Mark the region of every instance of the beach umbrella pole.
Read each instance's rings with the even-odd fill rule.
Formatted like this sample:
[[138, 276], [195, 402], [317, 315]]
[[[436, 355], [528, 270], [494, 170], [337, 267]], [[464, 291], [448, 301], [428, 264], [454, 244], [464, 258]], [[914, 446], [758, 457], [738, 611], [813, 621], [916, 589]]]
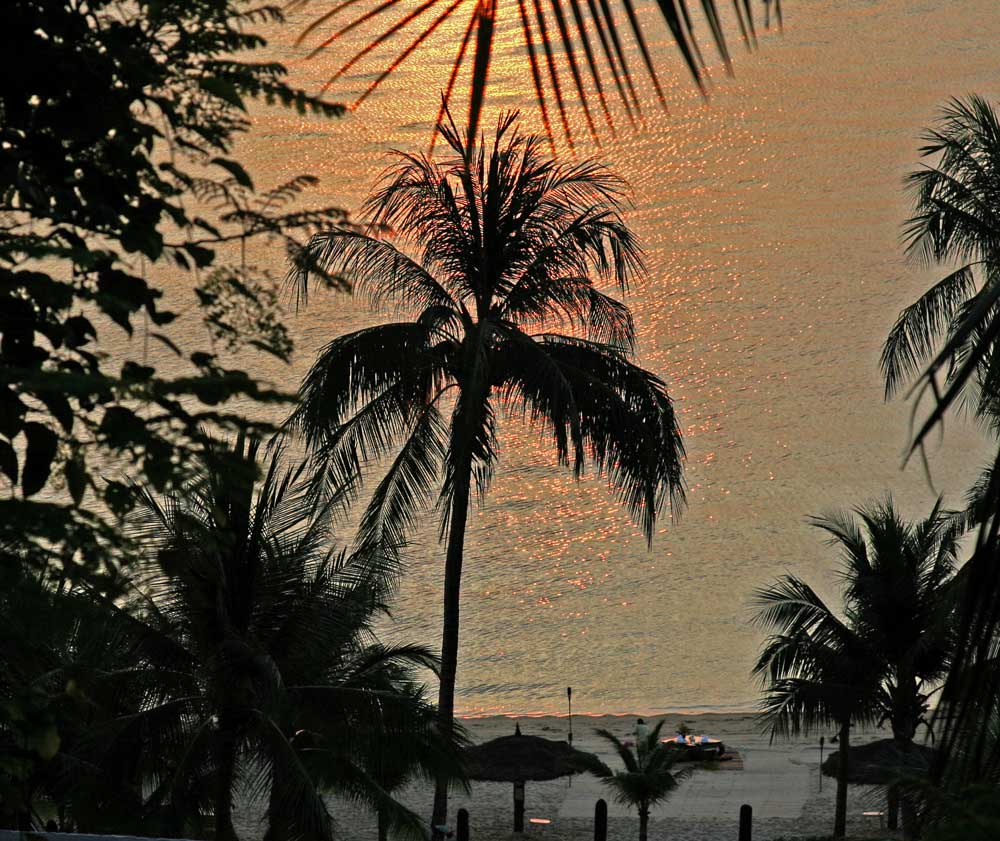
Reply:
[[514, 816], [514, 827], [513, 831], [516, 833], [523, 833], [524, 829], [525, 795], [525, 785], [523, 781], [518, 781], [513, 784]]

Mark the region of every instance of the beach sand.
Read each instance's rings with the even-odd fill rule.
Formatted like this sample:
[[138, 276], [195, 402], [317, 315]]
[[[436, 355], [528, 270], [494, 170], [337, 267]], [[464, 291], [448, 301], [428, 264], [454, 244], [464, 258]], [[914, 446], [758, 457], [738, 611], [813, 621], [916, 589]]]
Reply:
[[[744, 770], [698, 770], [650, 814], [650, 841], [737, 841], [739, 808], [744, 803], [753, 806], [753, 841], [832, 833], [835, 783], [831, 778], [819, 779], [819, 734], [770, 744], [767, 736], [761, 734], [759, 722], [751, 714], [668, 714], [662, 734], [672, 736], [678, 722], [689, 722], [693, 733], [718, 737], [742, 755]], [[473, 783], [470, 794], [454, 793], [450, 805], [450, 824], [459, 808], [469, 809], [471, 841], [506, 841], [512, 839], [546, 841], [587, 841], [593, 838], [593, 807], [602, 796], [608, 803], [609, 839], [636, 839], [639, 822], [634, 812], [613, 802], [600, 782], [588, 774], [568, 779], [526, 784], [526, 817], [550, 820], [548, 825], [527, 824], [523, 836], [512, 833], [512, 785], [503, 783]], [[493, 717], [463, 720], [471, 738], [476, 743], [513, 733], [516, 719], [524, 733], [565, 740], [569, 730], [567, 717]], [[634, 729], [636, 716], [575, 716], [573, 720], [574, 746], [597, 753], [614, 769], [621, 764], [593, 730], [606, 727], [621, 738], [628, 738]], [[884, 809], [883, 793], [873, 788], [850, 787], [848, 805], [848, 835], [891, 837], [891, 833], [879, 832], [878, 819], [864, 818], [863, 811]], [[333, 800], [331, 806], [341, 838], [353, 841], [376, 839], [375, 819], [354, 805]], [[397, 796], [421, 815], [430, 815], [432, 786], [425, 783], [411, 785]], [[852, 735], [853, 744], [885, 737], [885, 732], [868, 732]], [[827, 744], [825, 756], [837, 747]]]

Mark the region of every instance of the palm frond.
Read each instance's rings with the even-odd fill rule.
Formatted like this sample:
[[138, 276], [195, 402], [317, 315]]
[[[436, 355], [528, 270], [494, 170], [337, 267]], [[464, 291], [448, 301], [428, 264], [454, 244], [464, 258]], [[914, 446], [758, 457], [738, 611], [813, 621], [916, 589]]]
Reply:
[[964, 304], [975, 291], [973, 264], [967, 264], [939, 281], [919, 299], [901, 312], [884, 345], [880, 362], [885, 382], [885, 395], [887, 399], [893, 397], [905, 383], [918, 374], [952, 320], [960, 305]]
[[550, 424], [561, 449], [567, 435], [574, 439], [574, 467], [578, 474], [585, 468], [585, 455], [616, 492], [628, 511], [639, 520], [647, 539], [651, 541], [655, 519], [668, 498], [673, 512], [678, 514], [685, 498], [681, 475], [683, 448], [673, 408], [662, 381], [606, 346], [557, 334], [547, 334], [534, 339], [535, 348], [519, 341], [516, 347], [526, 353], [508, 353], [498, 371], [499, 382], [528, 409], [540, 413], [538, 418]]
[[602, 728], [597, 728], [594, 733], [609, 743], [618, 755], [629, 772], [637, 772], [639, 769], [638, 761], [636, 755], [609, 730]]
[[944, 110], [936, 125], [926, 133], [921, 155], [934, 162], [909, 176], [914, 212], [905, 229], [909, 251], [929, 262], [960, 265], [901, 315], [882, 354], [888, 394], [923, 367], [909, 395], [932, 398], [931, 410], [916, 430], [911, 451], [921, 447], [927, 434], [941, 422], [948, 410], [968, 396], [971, 383], [979, 390], [977, 412], [989, 414], [1000, 365], [995, 352], [1000, 329], [997, 257], [1000, 253], [1000, 215], [996, 210], [996, 174], [1000, 159], [996, 129], [1000, 123], [991, 105], [975, 95], [965, 100], [953, 100]]
[[357, 541], [360, 546], [381, 546], [398, 547], [403, 545], [419, 511], [425, 506], [441, 474], [447, 451], [447, 428], [434, 402], [423, 409], [410, 430], [402, 447], [376, 488], [359, 523]]
[[[572, 2], [572, 16], [567, 16], [561, 3], [551, 3], [552, 22], [548, 22], [540, 0], [533, 0], [530, 12], [523, 0], [519, 0], [516, 22], [529, 56], [535, 92], [547, 134], [553, 140], [545, 95], [552, 95], [566, 142], [573, 147], [567, 114], [572, 105], [559, 73], [568, 71], [574, 95], [593, 139], [599, 137], [587, 100], [595, 92], [613, 135], [613, 124], [600, 79], [605, 71], [610, 73], [630, 121], [642, 109], [619, 28], [627, 25], [661, 108], [665, 106], [665, 97], [659, 81], [658, 66], [661, 61], [648, 46], [646, 30], [630, 0], [622, 0], [619, 13], [625, 20], [617, 20], [610, 0], [588, 1], [587, 7]], [[407, 47], [381, 69], [356, 105], [421, 47], [434, 43], [431, 37], [461, 6], [455, 2], [427, 23], [417, 21], [436, 1], [428, 0], [418, 6], [400, 5], [398, 0], [381, 0], [348, 20], [311, 50], [310, 57], [318, 55], [356, 27], [366, 29], [367, 42], [333, 73], [327, 87], [355, 66], [366, 67], [365, 59], [416, 21], [417, 30]], [[448, 108], [459, 71], [468, 67], [470, 84], [467, 138], [472, 142], [476, 139], [492, 62], [495, 34], [502, 11], [496, 0], [475, 0], [445, 88], [443, 107]], [[659, 0], [658, 8], [688, 72], [704, 96], [705, 65], [694, 32], [687, 0]], [[699, 8], [728, 73], [732, 64], [722, 19], [715, 0], [701, 0]], [[748, 47], [756, 46], [757, 35], [750, 0], [734, 0], [733, 15], [738, 32]], [[312, 37], [341, 14], [356, 7], [358, 0], [338, 3], [314, 20], [300, 35], [299, 42]], [[597, 31], [602, 47], [600, 55], [590, 47], [589, 29]], [[544, 53], [547, 79], [543, 80], [537, 51]], [[392, 24], [378, 22], [388, 12], [396, 15]], [[771, 0], [765, 0], [766, 24], [770, 23]], [[775, 14], [781, 25], [781, 5], [775, 2]], [[296, 0], [292, 7], [304, 7], [310, 0]], [[581, 65], [589, 68], [589, 78], [585, 80]]]
[[295, 288], [298, 301], [307, 305], [310, 280], [342, 275], [352, 281], [355, 291], [364, 295], [375, 308], [390, 304], [412, 307], [453, 306], [454, 302], [446, 290], [423, 268], [388, 242], [358, 231], [346, 228], [320, 232], [311, 237], [305, 249], [288, 271], [287, 282]]

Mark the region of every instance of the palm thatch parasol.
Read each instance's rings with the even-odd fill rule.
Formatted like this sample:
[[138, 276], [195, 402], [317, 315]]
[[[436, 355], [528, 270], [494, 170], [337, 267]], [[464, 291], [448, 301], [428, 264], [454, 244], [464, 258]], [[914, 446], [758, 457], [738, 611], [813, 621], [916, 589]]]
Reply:
[[524, 786], [525, 781], [546, 781], [589, 771], [601, 765], [596, 755], [575, 749], [567, 742], [522, 734], [517, 724], [514, 735], [497, 738], [485, 743], [467, 748], [463, 751], [463, 759], [469, 779], [480, 781], [509, 782], [514, 784], [514, 832], [523, 832]]
[[[857, 785], [873, 785], [886, 786], [898, 781], [899, 776], [920, 776], [925, 774], [929, 768], [935, 752], [934, 748], [923, 745], [914, 745], [910, 751], [903, 751], [892, 738], [875, 741], [868, 744], [849, 747], [848, 782]], [[839, 751], [835, 751], [823, 762], [822, 773], [827, 776], [836, 778], [839, 759]]]

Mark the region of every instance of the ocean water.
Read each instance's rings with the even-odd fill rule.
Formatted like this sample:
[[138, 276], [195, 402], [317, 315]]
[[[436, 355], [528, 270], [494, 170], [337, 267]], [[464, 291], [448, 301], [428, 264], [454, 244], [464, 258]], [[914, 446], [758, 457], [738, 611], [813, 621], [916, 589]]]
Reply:
[[[620, 112], [621, 137], [598, 148], [585, 141], [580, 114], [572, 111], [580, 155], [599, 155], [629, 180], [634, 191], [633, 223], [647, 251], [650, 277], [628, 297], [638, 322], [641, 361], [666, 379], [680, 412], [687, 448], [688, 507], [679, 518], [663, 517], [651, 549], [597, 477], [577, 482], [559, 467], [538, 432], [505, 424], [500, 470], [484, 506], [471, 517], [464, 577], [458, 708], [466, 714], [562, 712], [571, 685], [575, 711], [597, 713], [751, 709], [758, 694], [749, 672], [763, 634], [750, 623], [752, 591], [787, 571], [806, 577], [828, 598], [836, 598], [836, 553], [806, 521], [807, 515], [854, 505], [889, 491], [911, 516], [927, 512], [939, 492], [956, 505], [986, 453], [976, 431], [952, 421], [932, 453], [930, 482], [917, 464], [903, 469], [909, 407], [883, 401], [877, 363], [882, 342], [898, 311], [930, 283], [936, 273], [903, 260], [899, 231], [907, 210], [901, 179], [916, 164], [920, 131], [949, 97], [973, 92], [996, 96], [1000, 11], [995, 0], [943, 4], [923, 0], [787, 0], [785, 34], [762, 34], [759, 51], [750, 55], [734, 40], [735, 79], [713, 66], [711, 102], [698, 98], [665, 38], [652, 37], [668, 88], [669, 110], [648, 107], [643, 128], [629, 130]], [[449, 24], [355, 112], [330, 123], [260, 107], [241, 151], [262, 187], [303, 171], [323, 179], [309, 200], [357, 210], [393, 148], [423, 151], [461, 24]], [[415, 538], [386, 637], [438, 645], [443, 557], [431, 514]], [[342, 296], [317, 295], [305, 311], [287, 313], [298, 351], [290, 368], [248, 357], [246, 365], [281, 385], [295, 385], [323, 342], [374, 320], [359, 303]], [[328, 1], [314, 0], [312, 6], [270, 31], [271, 54], [290, 65], [293, 81], [315, 91], [363, 39], [363, 33], [308, 62], [293, 37]], [[501, 108], [525, 108], [528, 127], [537, 128], [525, 55], [503, 12], [486, 125]], [[391, 44], [332, 88], [335, 96], [348, 101], [364, 89], [401, 44]], [[280, 251], [260, 249], [251, 258], [281, 273]], [[658, 34], [653, 3], [643, 0], [639, 10]]]

